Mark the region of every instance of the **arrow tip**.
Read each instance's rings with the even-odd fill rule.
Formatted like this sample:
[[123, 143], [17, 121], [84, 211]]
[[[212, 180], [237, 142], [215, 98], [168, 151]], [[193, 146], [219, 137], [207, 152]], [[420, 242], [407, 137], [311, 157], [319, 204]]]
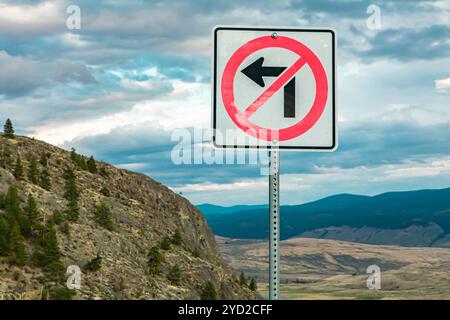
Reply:
[[244, 68], [241, 72], [256, 83], [261, 87], [262, 87], [266, 86], [263, 80], [263, 76], [261, 71], [264, 60], [264, 57], [261, 57], [255, 61], [251, 64]]

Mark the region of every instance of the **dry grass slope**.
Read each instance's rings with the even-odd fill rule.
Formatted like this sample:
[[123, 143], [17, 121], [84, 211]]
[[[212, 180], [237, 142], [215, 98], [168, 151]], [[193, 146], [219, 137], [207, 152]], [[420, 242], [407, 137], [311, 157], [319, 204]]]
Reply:
[[[450, 249], [444, 248], [416, 248], [393, 246], [370, 245], [339, 241], [302, 238], [294, 238], [281, 242], [281, 267], [282, 271], [281, 297], [285, 299], [450, 299]], [[246, 240], [237, 240], [222, 238], [216, 238], [226, 259], [236, 270], [243, 271], [249, 275], [257, 275], [260, 293], [267, 297], [267, 268], [268, 243], [264, 241]], [[365, 268], [376, 263], [382, 270], [381, 285], [381, 290], [370, 290], [365, 286], [368, 275]]]

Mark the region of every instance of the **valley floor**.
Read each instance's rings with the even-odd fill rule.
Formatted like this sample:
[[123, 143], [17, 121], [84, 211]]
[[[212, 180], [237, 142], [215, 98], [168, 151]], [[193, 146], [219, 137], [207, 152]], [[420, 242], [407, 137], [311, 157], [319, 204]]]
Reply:
[[[339, 241], [303, 238], [294, 238], [281, 242], [281, 299], [450, 299], [450, 249], [444, 248], [410, 247], [371, 245]], [[262, 296], [267, 297], [268, 293], [267, 279], [268, 267], [268, 242], [259, 240], [252, 240], [230, 239], [217, 237], [218, 243], [227, 262], [238, 271], [242, 271], [248, 276], [256, 276], [258, 280], [258, 289]], [[377, 265], [381, 271], [381, 290], [371, 290], [367, 288], [367, 279], [372, 275], [365, 272], [370, 265]]]

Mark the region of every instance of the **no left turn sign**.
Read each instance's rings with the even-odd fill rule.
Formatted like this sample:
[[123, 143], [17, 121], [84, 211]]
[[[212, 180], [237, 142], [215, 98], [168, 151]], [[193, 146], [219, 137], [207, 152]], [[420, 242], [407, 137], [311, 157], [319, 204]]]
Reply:
[[335, 36], [332, 30], [303, 29], [257, 28], [215, 27], [214, 32], [213, 89], [213, 115], [214, 143], [216, 147], [253, 147], [266, 148], [275, 146], [281, 149], [332, 151], [337, 147], [335, 97]]

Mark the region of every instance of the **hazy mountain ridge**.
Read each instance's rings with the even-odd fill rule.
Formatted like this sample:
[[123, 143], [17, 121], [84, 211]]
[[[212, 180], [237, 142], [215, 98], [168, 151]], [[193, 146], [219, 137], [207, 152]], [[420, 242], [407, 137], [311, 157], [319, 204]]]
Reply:
[[[80, 289], [76, 291], [75, 299], [199, 299], [207, 283], [212, 284], [219, 298], [256, 298], [255, 294], [240, 286], [233, 270], [224, 263], [218, 251], [214, 238], [201, 213], [185, 199], [161, 184], [144, 175], [116, 168], [108, 164], [96, 161], [96, 170], [91, 172], [75, 164], [71, 153], [38, 140], [22, 137], [11, 139], [0, 137], [2, 164], [7, 168], [0, 168], [0, 195], [6, 195], [13, 185], [17, 187], [21, 207], [24, 207], [28, 194], [36, 199], [41, 228], [53, 228], [56, 232], [58, 245], [64, 270], [69, 265], [79, 266], [82, 270]], [[57, 282], [48, 278], [46, 271], [35, 263], [36, 241], [40, 234], [38, 229], [25, 243], [25, 263], [12, 263], [10, 257], [0, 257], [0, 294], [29, 299], [48, 298], [47, 289], [56, 286], [65, 286], [65, 280]], [[29, 180], [28, 173], [33, 156], [38, 158], [44, 154], [48, 155], [48, 166], [52, 187], [47, 190]], [[74, 171], [79, 192], [79, 217], [73, 221], [67, 220], [68, 205], [66, 172], [67, 168]], [[99, 221], [95, 213], [100, 203], [110, 209], [112, 227], [108, 228]], [[151, 248], [157, 248], [157, 266], [158, 272], [149, 272]], [[16, 177], [18, 155], [20, 155], [23, 173], [20, 179]], [[0, 217], [7, 216], [7, 209], [0, 207]], [[38, 163], [38, 172], [44, 171], [44, 167]], [[94, 263], [97, 256], [101, 257], [101, 263]], [[171, 241], [178, 232], [177, 241]], [[82, 162], [90, 160], [83, 157]]]
[[[409, 246], [431, 246], [450, 247], [450, 188], [444, 189], [410, 191], [402, 192], [391, 192], [373, 196], [365, 196], [346, 194], [337, 195], [301, 205], [281, 206], [281, 238], [285, 239], [297, 236], [340, 240], [374, 244], [387, 244]], [[205, 213], [209, 224], [216, 235], [234, 238], [259, 239], [266, 239], [268, 234], [268, 215], [266, 207], [254, 209], [247, 207], [245, 211], [230, 212], [230, 207], [227, 214], [220, 214], [220, 208], [215, 207], [214, 214]]]

